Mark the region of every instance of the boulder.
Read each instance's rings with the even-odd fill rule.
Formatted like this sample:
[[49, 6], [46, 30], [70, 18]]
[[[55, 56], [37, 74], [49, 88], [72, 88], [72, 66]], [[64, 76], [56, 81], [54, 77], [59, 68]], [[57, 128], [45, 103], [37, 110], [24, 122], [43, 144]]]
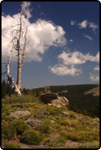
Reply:
[[58, 97], [59, 101], [60, 101], [64, 104], [62, 105], [69, 105], [69, 102], [66, 97], [60, 96], [62, 97]]
[[58, 94], [56, 93], [44, 93], [46, 94], [42, 94], [40, 97], [41, 101], [43, 101], [45, 103], [50, 103], [53, 99], [57, 99], [58, 98]]
[[45, 104], [48, 103], [48, 105], [52, 105], [57, 107], [61, 107], [69, 104], [69, 101], [64, 97], [63, 96], [59, 97], [57, 93], [44, 93], [46, 94], [42, 94], [40, 97], [41, 101], [45, 103]]
[[16, 112], [12, 112], [10, 115], [11, 118], [14, 119], [22, 119], [29, 116], [30, 115], [32, 114], [28, 111], [14, 111]]
[[52, 100], [52, 105], [57, 107], [61, 107], [65, 105], [59, 100], [57, 99], [54, 100]]

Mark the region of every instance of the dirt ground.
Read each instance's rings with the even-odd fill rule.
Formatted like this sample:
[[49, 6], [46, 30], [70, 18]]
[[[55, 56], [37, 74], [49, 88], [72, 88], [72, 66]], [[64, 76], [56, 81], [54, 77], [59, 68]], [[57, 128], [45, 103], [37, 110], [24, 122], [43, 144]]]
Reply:
[[71, 146], [74, 148], [78, 148], [79, 144], [78, 142], [75, 142], [68, 140], [64, 146], [56, 145], [58, 146], [54, 146], [50, 147], [52, 146], [42, 145], [28, 145], [20, 142], [21, 135], [17, 135], [15, 140], [9, 140], [8, 142], [11, 144], [18, 145], [18, 149], [24, 149], [22, 148], [31, 149], [37, 149], [35, 148], [40, 149], [38, 148], [45, 149], [52, 149], [53, 148], [54, 150], [54, 147], [61, 148], [67, 148]]

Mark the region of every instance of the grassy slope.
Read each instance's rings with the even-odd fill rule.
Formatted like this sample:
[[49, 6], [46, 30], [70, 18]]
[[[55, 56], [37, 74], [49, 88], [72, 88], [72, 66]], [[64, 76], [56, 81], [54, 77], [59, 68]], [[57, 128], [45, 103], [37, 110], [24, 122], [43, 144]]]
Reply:
[[[42, 144], [47, 145], [54, 148], [53, 146], [58, 147], [56, 146], [70, 148], [75, 148], [75, 146], [74, 142], [77, 143], [77, 147], [80, 148], [84, 147], [87, 148], [87, 147], [92, 148], [98, 148], [99, 146], [99, 121], [95, 120], [91, 117], [86, 116], [81, 114], [78, 114], [72, 111], [68, 110], [68, 108], [66, 107], [59, 108], [52, 106], [48, 106], [47, 104], [43, 104], [39, 99], [29, 95], [18, 97], [12, 95], [12, 97], [7, 97], [4, 99], [2, 99], [2, 122], [4, 127], [2, 127], [2, 142], [6, 144], [6, 148], [13, 148], [18, 146], [14, 145], [13, 145], [9, 143], [9, 141], [16, 132], [17, 132], [18, 128], [23, 129], [21, 135], [22, 140], [27, 134], [26, 132], [28, 132], [28, 133], [32, 139], [30, 138], [28, 142], [30, 142], [27, 144], [33, 143], [33, 138], [36, 133], [33, 132], [40, 131], [41, 135]], [[44, 126], [38, 127], [31, 129], [27, 128], [25, 124], [22, 123], [22, 126], [19, 127], [16, 122], [17, 121], [12, 120], [9, 116], [11, 112], [17, 111], [18, 109], [16, 108], [12, 108], [13, 104], [14, 106], [16, 104], [25, 104], [29, 106], [29, 108], [26, 109], [32, 113], [30, 117], [33, 116], [38, 119], [42, 121], [46, 125]], [[45, 107], [47, 110], [52, 115], [44, 117], [40, 116], [37, 116], [37, 111], [41, 111], [45, 112], [46, 111]], [[69, 118], [65, 117], [60, 113], [64, 111], [65, 111], [71, 114]], [[53, 137], [50, 135], [56, 134], [58, 133], [59, 135], [57, 138], [53, 140]], [[20, 121], [20, 123], [25, 121], [28, 117]], [[18, 110], [20, 110], [27, 110], [24, 108]], [[51, 120], [55, 120], [52, 123]], [[37, 139], [39, 137], [38, 136], [36, 135]], [[68, 143], [67, 145], [66, 147], [66, 143]]]

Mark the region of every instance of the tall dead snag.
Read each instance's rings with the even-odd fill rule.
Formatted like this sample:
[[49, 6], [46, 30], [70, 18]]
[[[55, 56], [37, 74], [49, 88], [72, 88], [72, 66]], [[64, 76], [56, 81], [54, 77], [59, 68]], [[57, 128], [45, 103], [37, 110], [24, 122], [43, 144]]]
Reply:
[[[24, 64], [25, 52], [26, 44], [27, 44], [26, 40], [27, 30], [27, 26], [26, 29], [24, 37], [24, 42], [22, 47], [21, 40], [23, 38], [22, 23], [22, 16], [23, 8], [21, 4], [20, 22], [20, 24], [18, 24], [19, 28], [19, 30], [14, 29], [13, 31], [16, 31], [16, 36], [12, 39], [11, 43], [12, 41], [12, 48], [10, 56], [8, 60], [8, 62], [6, 66], [7, 71], [2, 74], [6, 75], [4, 74], [6, 73], [8, 79], [6, 80], [9, 81], [9, 86], [13, 91], [15, 93], [19, 95], [21, 95], [21, 84], [20, 86], [21, 78], [21, 69]], [[9, 73], [10, 71], [10, 63], [12, 55], [14, 49], [17, 50], [18, 56], [17, 54], [18, 58], [17, 73], [17, 81], [15, 85], [14, 83], [14, 78], [11, 77]], [[18, 37], [17, 35], [18, 33]], [[15, 43], [16, 41], [16, 45]], [[22, 58], [21, 56], [22, 54]]]
[[20, 27], [19, 32], [19, 36], [17, 40], [17, 46], [16, 50], [18, 51], [18, 60], [17, 73], [17, 83], [16, 83], [18, 88], [20, 89], [21, 87], [20, 83], [21, 81], [21, 69], [24, 64], [25, 53], [26, 41], [27, 27], [26, 28], [26, 32], [24, 38], [24, 43], [23, 48], [22, 52], [23, 50], [22, 58], [22, 62], [21, 59], [21, 38], [23, 33], [22, 32], [22, 9], [21, 7], [20, 21]]

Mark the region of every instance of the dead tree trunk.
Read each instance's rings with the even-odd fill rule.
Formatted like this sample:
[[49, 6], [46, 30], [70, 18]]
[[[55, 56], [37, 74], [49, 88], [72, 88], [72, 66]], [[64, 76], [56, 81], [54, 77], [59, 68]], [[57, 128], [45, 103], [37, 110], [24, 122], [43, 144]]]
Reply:
[[20, 82], [21, 76], [21, 45], [20, 44], [22, 31], [22, 8], [21, 8], [20, 21], [20, 29], [19, 33], [20, 31], [19, 35], [19, 39], [17, 40], [17, 44], [18, 56], [18, 60], [17, 73], [17, 83], [16, 83], [18, 88], [20, 89], [21, 88], [20, 85], [21, 80]]
[[20, 90], [15, 83], [15, 86], [14, 83], [14, 78], [11, 77], [9, 73], [10, 71], [10, 66], [9, 68], [10, 64], [10, 63], [13, 51], [13, 46], [11, 52], [9, 59], [8, 60], [8, 64], [6, 66], [7, 69], [6, 74], [8, 79], [6, 80], [9, 81], [9, 86], [13, 91], [15, 94], [21, 95], [21, 91]]
[[[4, 76], [6, 72], [6, 74], [8, 79], [7, 79], [9, 82], [9, 86], [13, 91], [15, 93], [19, 95], [21, 95], [21, 84], [20, 86], [21, 80], [21, 69], [24, 64], [25, 52], [25, 48], [27, 43], [26, 40], [27, 28], [26, 26], [26, 30], [24, 38], [24, 43], [22, 49], [21, 48], [21, 39], [23, 38], [22, 23], [22, 16], [23, 8], [21, 4], [21, 8], [20, 19], [19, 30], [17, 30], [15, 29], [17, 33], [19, 33], [18, 37], [16, 36], [12, 39], [12, 43], [13, 43], [11, 52], [10, 56], [8, 60], [8, 62], [6, 66], [7, 71], [4, 73], [3, 72]], [[18, 54], [18, 56], [17, 54], [18, 58], [17, 73], [17, 81], [15, 85], [14, 83], [14, 79], [10, 76], [9, 71], [10, 73], [10, 63], [12, 55], [14, 49], [17, 50]], [[14, 42], [16, 41], [16, 43], [14, 46]], [[22, 57], [20, 56], [22, 55]], [[22, 51], [22, 54], [21, 53]]]

